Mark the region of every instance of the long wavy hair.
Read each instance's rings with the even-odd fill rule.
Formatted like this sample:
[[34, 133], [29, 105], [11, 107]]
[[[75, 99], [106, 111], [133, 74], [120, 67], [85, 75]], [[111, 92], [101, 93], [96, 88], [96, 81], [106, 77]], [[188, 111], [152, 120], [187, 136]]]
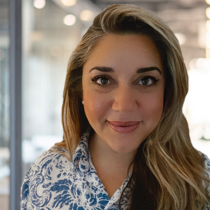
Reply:
[[[132, 176], [126, 188], [130, 187], [132, 190], [132, 201], [130, 209], [185, 210], [203, 209], [207, 199], [206, 186], [210, 181], [205, 174], [203, 154], [196, 150], [192, 145], [189, 135], [188, 124], [182, 112], [182, 108], [185, 97], [188, 91], [188, 76], [179, 44], [174, 34], [166, 24], [158, 17], [153, 13], [133, 5], [124, 5], [116, 4], [108, 7], [98, 15], [94, 19], [93, 23], [83, 37], [71, 56], [68, 64], [67, 73], [63, 95], [62, 118], [63, 129], [64, 133], [62, 142], [55, 145], [68, 148], [71, 162], [73, 153], [80, 140], [82, 133], [85, 132], [89, 124], [84, 111], [82, 103], [82, 78], [83, 66], [93, 49], [104, 35], [111, 34], [116, 34], [120, 35], [133, 34], [145, 35], [151, 38], [155, 44], [160, 54], [164, 68], [165, 74], [165, 81], [164, 106], [161, 118], [156, 128], [145, 140], [140, 146], [133, 162], [133, 171]], [[121, 196], [119, 207], [120, 209], [123, 196], [126, 196], [125, 189]]]

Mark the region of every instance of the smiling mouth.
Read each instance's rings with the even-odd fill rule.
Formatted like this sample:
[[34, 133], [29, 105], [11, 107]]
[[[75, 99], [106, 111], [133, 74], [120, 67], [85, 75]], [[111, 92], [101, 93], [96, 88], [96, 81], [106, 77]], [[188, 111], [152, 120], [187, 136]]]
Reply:
[[135, 130], [138, 126], [140, 122], [138, 121], [129, 121], [125, 122], [115, 121], [108, 121], [109, 124], [112, 129], [117, 132], [122, 133], [129, 133]]

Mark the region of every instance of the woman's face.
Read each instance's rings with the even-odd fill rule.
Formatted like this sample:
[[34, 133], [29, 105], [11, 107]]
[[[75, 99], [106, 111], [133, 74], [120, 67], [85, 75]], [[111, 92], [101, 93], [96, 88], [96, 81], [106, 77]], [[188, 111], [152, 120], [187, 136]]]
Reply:
[[115, 35], [111, 34], [103, 37], [92, 51], [88, 59], [83, 68], [83, 75], [82, 80], [84, 108], [87, 119], [95, 132], [92, 138], [104, 145], [109, 146], [109, 148], [118, 153], [128, 153], [135, 152], [140, 145], [155, 128], [161, 117], [163, 108], [164, 90], [165, 81], [163, 67], [159, 53], [155, 45], [151, 39], [146, 36], [140, 35]]

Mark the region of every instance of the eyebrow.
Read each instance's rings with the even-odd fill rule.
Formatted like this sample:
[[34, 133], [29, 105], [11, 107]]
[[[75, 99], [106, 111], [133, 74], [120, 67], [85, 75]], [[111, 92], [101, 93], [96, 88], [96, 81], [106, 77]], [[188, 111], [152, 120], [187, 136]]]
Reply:
[[[97, 70], [103, 72], [114, 72], [114, 69], [110, 67], [100, 66], [96, 66], [92, 68], [91, 68], [89, 72], [91, 72], [93, 70]], [[155, 67], [148, 67], [144, 68], [140, 68], [136, 70], [138, 71], [135, 72], [139, 73], [143, 73], [145, 72], [157, 70], [161, 75], [162, 73], [162, 72], [159, 68]]]

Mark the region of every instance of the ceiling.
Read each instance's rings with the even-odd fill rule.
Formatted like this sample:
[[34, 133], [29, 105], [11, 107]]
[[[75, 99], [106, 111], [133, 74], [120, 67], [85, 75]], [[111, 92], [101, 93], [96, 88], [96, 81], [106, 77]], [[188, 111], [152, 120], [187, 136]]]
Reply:
[[189, 9], [197, 7], [202, 5], [205, 7], [206, 5], [205, 0], [90, 0], [94, 3], [103, 9], [105, 7], [111, 4], [134, 4], [141, 7], [145, 7], [153, 11], [160, 11], [160, 10], [168, 8], [169, 9]]
[[[89, 9], [94, 7], [94, 11], [98, 12], [102, 10], [111, 4], [134, 4], [154, 12], [164, 20], [175, 33], [179, 33], [185, 36], [186, 40], [184, 44], [181, 46], [187, 66], [193, 58], [205, 57], [205, 23], [207, 19], [206, 16], [205, 11], [208, 6], [204, 0], [78, 0], [78, 3], [81, 4], [89, 2], [90, 7]], [[8, 36], [8, 0], [0, 0], [0, 48], [4, 42], [5, 35]], [[52, 1], [56, 2], [55, 0]], [[45, 1], [51, 1], [47, 0]]]

